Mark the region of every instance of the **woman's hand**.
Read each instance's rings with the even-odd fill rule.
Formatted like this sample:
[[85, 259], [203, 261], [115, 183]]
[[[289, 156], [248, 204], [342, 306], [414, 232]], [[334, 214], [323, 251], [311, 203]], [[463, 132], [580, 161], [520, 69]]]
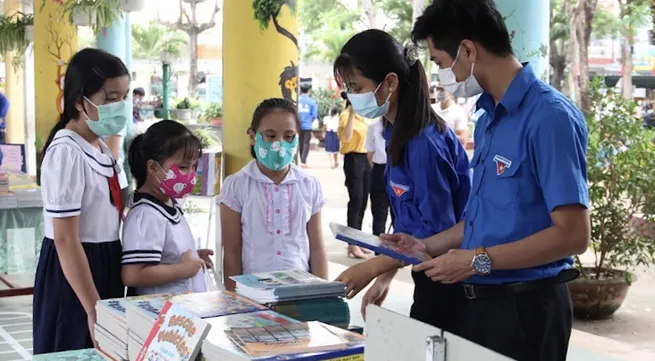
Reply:
[[378, 276], [373, 268], [368, 262], [363, 262], [349, 268], [343, 272], [337, 277], [336, 281], [342, 282], [346, 284], [346, 296], [349, 300], [354, 297], [376, 277]]
[[214, 254], [213, 250], [207, 249], [200, 249], [197, 251], [200, 258], [201, 259], [205, 262], [205, 266], [210, 269], [214, 269], [214, 265], [212, 261], [210, 256], [214, 255]]
[[395, 234], [381, 234], [380, 237], [382, 240], [391, 243], [396, 243], [400, 248], [422, 252], [428, 252], [425, 244], [413, 236], [402, 233], [397, 233]]
[[382, 279], [385, 277], [378, 277], [374, 283], [367, 291], [363, 297], [361, 305], [361, 314], [365, 321], [366, 317], [366, 309], [369, 304], [373, 304], [379, 306], [381, 306], [388, 294], [390, 286], [390, 280]]

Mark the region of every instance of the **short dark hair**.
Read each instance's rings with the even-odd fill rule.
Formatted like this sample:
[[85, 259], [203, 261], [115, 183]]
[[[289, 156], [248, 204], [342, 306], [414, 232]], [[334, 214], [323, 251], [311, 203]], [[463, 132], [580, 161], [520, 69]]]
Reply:
[[502, 15], [496, 7], [494, 0], [434, 0], [426, 9], [422, 15], [417, 18], [412, 31], [412, 40], [416, 43], [430, 38], [436, 48], [447, 52], [451, 57], [455, 58], [460, 45], [463, 40], [469, 40], [479, 43], [488, 51], [498, 56], [507, 56], [513, 54], [510, 37]]
[[335, 116], [339, 114], [339, 108], [336, 106], [335, 106], [331, 108], [330, 112], [330, 116]]
[[[251, 123], [249, 129], [255, 133], [256, 133], [260, 125], [262, 119], [269, 114], [276, 111], [286, 112], [294, 117], [296, 125], [296, 130], [300, 131], [300, 119], [295, 104], [288, 100], [281, 98], [270, 98], [261, 102], [254, 111]], [[256, 158], [256, 154], [253, 146], [251, 146], [251, 154], [253, 158]]]
[[305, 84], [304, 84], [300, 86], [301, 93], [308, 93], [311, 89], [311, 85]]
[[181, 151], [185, 160], [199, 159], [202, 151], [202, 145], [200, 140], [187, 128], [178, 122], [171, 120], [162, 120], [149, 127], [146, 132], [135, 137], [131, 143], [128, 152], [128, 161], [131, 173], [137, 181], [138, 189], [144, 185], [148, 174], [147, 167], [148, 160], [153, 160], [157, 162], [161, 165], [168, 159]]
[[145, 96], [145, 91], [142, 87], [138, 87], [133, 90], [133, 95], [144, 96]]
[[366, 78], [380, 84], [390, 72], [397, 74], [399, 82], [397, 92], [399, 101], [398, 108], [388, 148], [388, 152], [392, 166], [402, 164], [405, 157], [405, 148], [407, 143], [424, 128], [432, 124], [436, 124], [440, 132], [445, 132], [447, 128], [445, 121], [438, 116], [431, 107], [429, 92], [429, 86], [425, 71], [420, 60], [410, 63], [406, 58], [406, 49], [391, 35], [381, 30], [371, 29], [354, 35], [344, 46], [334, 63], [335, 79], [346, 79], [358, 71]]

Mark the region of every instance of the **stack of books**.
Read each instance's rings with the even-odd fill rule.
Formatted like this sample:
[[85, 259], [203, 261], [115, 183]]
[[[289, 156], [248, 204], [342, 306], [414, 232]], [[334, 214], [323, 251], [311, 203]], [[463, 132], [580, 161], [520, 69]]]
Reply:
[[270, 315], [277, 315], [272, 311], [268, 311], [264, 319], [260, 319], [261, 314], [252, 314], [228, 316], [210, 320], [213, 330], [203, 343], [202, 350], [205, 361], [239, 361], [262, 360], [270, 361], [285, 360], [298, 360], [315, 361], [340, 359], [357, 360], [363, 359], [364, 345], [364, 338], [360, 335], [338, 328], [317, 322], [301, 323], [291, 319], [278, 316], [274, 319], [270, 319]]
[[0, 171], [0, 193], [5, 192], [9, 192], [9, 178], [7, 173], [3, 172]]
[[211, 328], [211, 325], [195, 315], [170, 301], [166, 301], [162, 309], [154, 326], [145, 340], [144, 346], [138, 353], [136, 357], [136, 361], [180, 361], [184, 360], [191, 361], [195, 360], [201, 349], [201, 343], [206, 338], [207, 334]]
[[14, 209], [18, 208], [18, 199], [16, 195], [15, 194], [8, 191], [0, 191], [0, 209]]
[[261, 304], [275, 304], [281, 302], [316, 298], [345, 297], [346, 285], [341, 282], [332, 282], [322, 279], [302, 270], [289, 270], [274, 272], [245, 275], [231, 277], [236, 283], [236, 293], [245, 297], [253, 300]]
[[12, 193], [13, 192], [17, 198], [17, 208], [38, 208], [43, 206], [42, 199], [41, 190], [39, 186], [33, 185], [26, 185], [22, 186], [10, 187]]
[[346, 329], [349, 325], [350, 321], [350, 311], [347, 303], [342, 297], [332, 297], [330, 298], [308, 299], [304, 300], [288, 301], [270, 305], [271, 309], [294, 319], [304, 322], [311, 321], [319, 321], [334, 326]]
[[173, 295], [151, 295], [128, 298], [126, 302], [126, 313], [128, 332], [127, 345], [129, 360], [136, 360], [139, 350], [143, 347], [150, 332], [154, 326], [167, 301], [171, 302], [200, 318], [210, 318], [233, 314], [265, 310], [266, 307], [227, 291], [196, 293]]
[[126, 319], [126, 308], [125, 310], [126, 299], [125, 298], [113, 299], [101, 300], [96, 303], [96, 323], [94, 328], [95, 334], [95, 339], [101, 352], [100, 355], [117, 361], [128, 360], [128, 331]]

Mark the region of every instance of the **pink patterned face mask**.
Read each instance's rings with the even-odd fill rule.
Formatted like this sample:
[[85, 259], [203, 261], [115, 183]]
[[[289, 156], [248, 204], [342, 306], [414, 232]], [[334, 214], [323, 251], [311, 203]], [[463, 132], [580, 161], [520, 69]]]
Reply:
[[[165, 179], [160, 181], [159, 187], [163, 194], [171, 198], [176, 199], [182, 198], [191, 193], [196, 183], [196, 171], [191, 171], [187, 174], [182, 174], [177, 165], [173, 164], [166, 173]], [[160, 165], [160, 169], [164, 170]]]

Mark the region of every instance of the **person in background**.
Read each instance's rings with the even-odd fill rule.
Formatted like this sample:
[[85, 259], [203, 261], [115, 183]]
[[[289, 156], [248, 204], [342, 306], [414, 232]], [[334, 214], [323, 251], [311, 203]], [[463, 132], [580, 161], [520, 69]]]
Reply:
[[572, 304], [567, 282], [576, 278], [579, 272], [572, 267], [572, 256], [586, 252], [590, 240], [589, 195], [586, 170], [588, 135], [584, 115], [568, 98], [538, 78], [530, 64], [520, 62], [513, 54], [509, 33], [494, 0], [434, 0], [416, 21], [412, 33], [413, 41], [426, 41], [431, 58], [437, 67], [441, 86], [452, 95], [468, 98], [481, 94], [477, 106], [485, 111], [478, 120], [474, 135], [476, 147], [472, 162], [473, 184], [464, 219], [449, 229], [419, 241], [408, 235], [390, 235], [389, 240], [398, 240], [406, 247], [423, 246], [434, 258], [413, 268], [436, 283], [445, 284], [464, 283], [460, 290], [467, 298], [457, 311], [458, 335], [515, 360], [561, 361], [566, 359], [572, 324]]
[[301, 167], [307, 168], [307, 159], [310, 148], [310, 143], [312, 135], [313, 122], [319, 118], [317, 102], [309, 95], [312, 86], [305, 84], [301, 85], [301, 86], [301, 94], [298, 101], [298, 112], [300, 119], [300, 155]]
[[122, 249], [119, 232], [123, 209], [114, 157], [100, 138], [117, 134], [129, 120], [127, 97], [129, 92], [130, 75], [125, 65], [119, 58], [98, 49], [88, 48], [77, 52], [69, 61], [64, 80], [64, 109], [46, 141], [41, 157], [41, 187], [43, 200], [45, 237], [41, 248], [34, 283], [33, 310], [33, 354], [38, 354], [90, 348], [95, 345], [94, 328], [96, 317], [95, 307], [98, 300], [125, 297], [125, 290], [121, 280], [121, 259]]
[[[470, 192], [470, 176], [468, 156], [453, 132], [431, 108], [428, 84], [424, 68], [418, 57], [418, 48], [412, 45], [404, 47], [388, 33], [380, 30], [367, 30], [352, 37], [344, 46], [334, 65], [336, 79], [342, 78], [355, 111], [370, 117], [381, 117], [385, 119], [384, 136], [387, 146], [386, 188], [394, 215], [394, 231], [407, 233], [421, 238], [431, 236], [448, 229], [461, 220]], [[465, 297], [457, 286], [434, 283], [422, 272], [412, 272], [415, 285], [410, 317], [451, 332], [459, 322], [456, 310]], [[393, 277], [404, 264], [384, 255], [379, 256], [351, 267], [336, 279], [347, 284], [347, 297], [352, 298], [377, 276], [376, 281], [368, 290], [362, 299], [361, 311], [364, 316], [367, 304], [380, 305], [386, 297]]]
[[[347, 207], [347, 226], [361, 230], [370, 192], [371, 178], [371, 167], [367, 157], [367, 151], [365, 145], [366, 137], [368, 130], [368, 122], [355, 112], [347, 94], [344, 91], [341, 95], [346, 101], [346, 106], [339, 119], [338, 134], [340, 143], [340, 153], [344, 155], [344, 162], [345, 184], [348, 190], [349, 200]], [[355, 245], [348, 245], [348, 256], [353, 258], [364, 259], [370, 251], [361, 248]]]
[[466, 146], [469, 137], [468, 126], [468, 116], [464, 109], [458, 104], [451, 94], [447, 93], [442, 86], [437, 86], [435, 94], [436, 102], [432, 107], [439, 116], [444, 119], [449, 128], [453, 130], [464, 146]]
[[6, 144], [6, 119], [9, 109], [9, 101], [6, 96], [2, 93], [0, 93], [0, 144]]
[[141, 104], [145, 96], [145, 91], [143, 88], [139, 87], [134, 89], [132, 93], [133, 95], [133, 123], [136, 124], [141, 121], [143, 121], [143, 120], [140, 113]]
[[325, 201], [320, 180], [293, 164], [298, 145], [299, 129], [299, 118], [294, 104], [284, 99], [273, 98], [265, 100], [255, 109], [249, 132], [253, 160], [236, 173], [226, 178], [220, 192], [217, 202], [220, 208], [222, 239], [224, 247], [224, 281], [227, 289], [233, 291], [236, 285], [230, 276], [295, 269], [307, 270], [319, 278], [328, 279], [327, 258], [323, 238], [321, 214]]
[[[370, 195], [371, 205], [371, 211], [373, 219], [373, 224], [372, 228], [373, 234], [377, 236], [385, 232], [386, 224], [390, 208], [389, 194], [386, 189], [385, 172], [387, 162], [386, 145], [386, 141], [383, 136], [385, 125], [385, 120], [381, 117], [374, 120], [369, 126], [366, 140], [367, 158], [372, 168], [371, 175]], [[391, 216], [393, 224], [393, 211]]]
[[110, 136], [103, 137], [103, 140], [111, 151], [113, 156], [117, 161], [116, 168], [117, 166], [119, 184], [121, 191], [122, 203], [126, 208], [129, 196], [129, 185], [124, 167], [124, 146], [126, 131], [125, 126], [118, 134]]
[[137, 190], [133, 193], [129, 203], [130, 209], [123, 225], [122, 281], [128, 288], [127, 295], [161, 294], [195, 292], [204, 292], [207, 288], [203, 271], [205, 267], [214, 268], [210, 257], [214, 252], [208, 249], [196, 249], [196, 242], [178, 201], [190, 193], [194, 188], [197, 164], [202, 152], [201, 142], [190, 130], [180, 123], [170, 120], [164, 120], [151, 126], [145, 133], [134, 138], [128, 152], [129, 167], [137, 182]]
[[338, 136], [337, 132], [339, 123], [339, 110], [337, 107], [333, 107], [330, 111], [330, 115], [326, 116], [323, 120], [323, 123], [326, 131], [325, 140], [325, 149], [329, 156], [330, 163], [331, 169], [339, 168], [339, 149], [340, 145]]

